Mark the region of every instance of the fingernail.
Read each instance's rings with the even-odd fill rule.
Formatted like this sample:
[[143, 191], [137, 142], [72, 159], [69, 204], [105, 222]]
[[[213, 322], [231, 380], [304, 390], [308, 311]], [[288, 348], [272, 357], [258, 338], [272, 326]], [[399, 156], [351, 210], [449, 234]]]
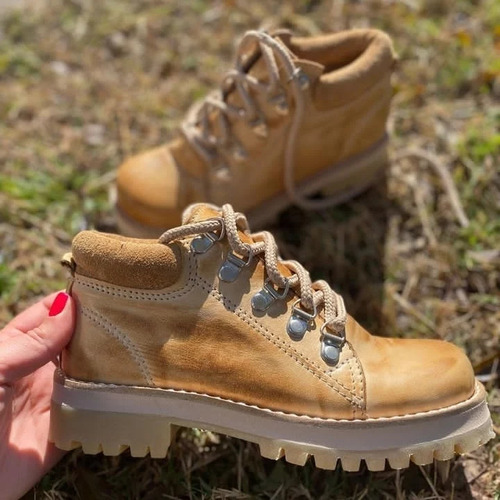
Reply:
[[52, 304], [49, 311], [49, 316], [55, 316], [62, 312], [63, 311], [68, 300], [69, 296], [67, 293], [63, 292], [59, 292]]

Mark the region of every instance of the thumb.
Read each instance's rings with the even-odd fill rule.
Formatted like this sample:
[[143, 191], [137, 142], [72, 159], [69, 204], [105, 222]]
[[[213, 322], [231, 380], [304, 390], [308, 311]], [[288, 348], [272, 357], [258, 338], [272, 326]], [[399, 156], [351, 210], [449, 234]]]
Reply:
[[30, 374], [49, 362], [53, 361], [69, 341], [73, 332], [75, 320], [73, 302], [70, 296], [64, 292], [60, 292], [56, 297], [47, 315], [39, 325], [30, 330], [24, 331], [19, 329], [14, 332], [8, 332], [10, 336], [0, 343], [0, 384], [10, 384], [21, 378]]

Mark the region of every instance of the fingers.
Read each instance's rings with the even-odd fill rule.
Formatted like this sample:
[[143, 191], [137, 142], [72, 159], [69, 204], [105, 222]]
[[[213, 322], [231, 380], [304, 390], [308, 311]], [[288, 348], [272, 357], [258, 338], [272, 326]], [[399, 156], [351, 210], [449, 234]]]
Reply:
[[[0, 384], [10, 384], [23, 377], [28, 375], [54, 359], [69, 341], [73, 332], [75, 318], [72, 298], [61, 291], [55, 298], [49, 311], [46, 310], [44, 317], [41, 322], [29, 329], [23, 330], [19, 328], [11, 330], [11, 324], [9, 328], [10, 337], [0, 344]], [[38, 317], [39, 311], [38, 304], [32, 307], [34, 316]], [[29, 324], [30, 320], [26, 319], [24, 324]], [[17, 331], [19, 335], [11, 334]]]
[[25, 332], [34, 328], [40, 324], [48, 314], [49, 309], [59, 292], [55, 292], [40, 300], [22, 312], [12, 319], [5, 329], [13, 329], [20, 330]]

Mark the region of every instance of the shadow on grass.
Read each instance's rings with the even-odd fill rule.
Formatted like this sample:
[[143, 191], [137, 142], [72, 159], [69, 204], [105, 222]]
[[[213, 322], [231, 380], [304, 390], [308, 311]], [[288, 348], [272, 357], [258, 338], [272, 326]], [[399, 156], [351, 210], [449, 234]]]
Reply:
[[387, 180], [383, 176], [369, 190], [345, 204], [319, 212], [305, 212], [296, 208], [292, 208], [281, 214], [278, 223], [270, 229], [277, 235], [284, 258], [297, 259], [309, 270], [313, 279], [325, 279], [344, 298], [348, 312], [366, 328], [374, 333], [382, 334], [384, 325], [382, 310], [383, 306], [383, 287], [385, 276], [384, 256], [387, 231], [388, 214], [390, 206], [387, 196]]

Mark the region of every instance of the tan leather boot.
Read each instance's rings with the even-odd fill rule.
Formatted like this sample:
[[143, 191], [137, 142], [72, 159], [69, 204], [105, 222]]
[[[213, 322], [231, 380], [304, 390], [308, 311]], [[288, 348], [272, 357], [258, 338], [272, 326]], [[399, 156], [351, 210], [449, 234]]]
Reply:
[[139, 240], [95, 232], [82, 232], [74, 238], [72, 254], [63, 260], [72, 270], [70, 289], [77, 306], [77, 324], [74, 337], [62, 356], [62, 369], [56, 372], [51, 415], [51, 440], [60, 448], [67, 450], [81, 445], [86, 453], [115, 455], [129, 447], [133, 456], [165, 457], [176, 426], [204, 428], [257, 443], [263, 456], [276, 459], [284, 455], [289, 463], [304, 464], [311, 455], [319, 468], [334, 469], [339, 461], [346, 470], [358, 470], [363, 459], [371, 470], [383, 470], [387, 460], [392, 468], [406, 468], [411, 460], [421, 465], [470, 451], [492, 438], [492, 425], [482, 385], [476, 382], [468, 358], [454, 345], [438, 340], [400, 340], [372, 336], [345, 312], [342, 298], [323, 281], [311, 283], [309, 275], [297, 261], [281, 261], [273, 238], [268, 232], [249, 234], [245, 218], [227, 205], [222, 208], [194, 204], [184, 215], [185, 225], [166, 232], [157, 240]]
[[[239, 46], [235, 67], [223, 79], [220, 90], [193, 107], [180, 129], [179, 137], [168, 144], [131, 158], [119, 168], [117, 182], [117, 219], [122, 234], [144, 237], [158, 237], [163, 230], [179, 225], [183, 208], [193, 202], [208, 201], [219, 205], [228, 202], [247, 213], [252, 224], [261, 225], [291, 203], [307, 208], [319, 208], [338, 203], [360, 192], [373, 182], [386, 166], [386, 124], [392, 92], [390, 78], [395, 59], [391, 42], [387, 35], [377, 30], [362, 29], [308, 38], [295, 38], [285, 31], [271, 35], [254, 31], [246, 33]], [[307, 197], [321, 190], [325, 199], [312, 200]]]

